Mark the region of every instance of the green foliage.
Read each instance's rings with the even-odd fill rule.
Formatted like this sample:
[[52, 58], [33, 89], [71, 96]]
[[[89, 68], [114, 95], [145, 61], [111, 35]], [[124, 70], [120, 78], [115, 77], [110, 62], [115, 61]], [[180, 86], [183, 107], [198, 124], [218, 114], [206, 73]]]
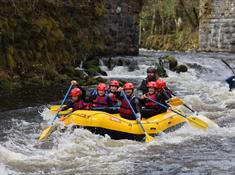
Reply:
[[199, 0], [194, 1], [184, 0], [147, 0], [144, 4], [141, 15], [141, 41], [142, 47], [165, 50], [181, 50], [196, 49], [198, 46], [198, 39], [199, 13]]
[[[104, 13], [104, 4], [103, 0], [82, 0], [78, 1], [72, 0], [61, 1], [49, 0], [29, 0], [23, 4], [21, 1], [11, 0], [13, 1], [0, 1], [0, 68], [11, 72], [11, 76], [19, 75], [22, 80], [27, 79], [27, 77], [32, 84], [41, 84], [48, 85], [50, 81], [64, 81], [69, 79], [69, 77], [77, 77], [82, 78], [78, 72], [74, 71], [74, 69], [80, 61], [104, 51], [104, 35], [102, 32], [100, 20]], [[87, 70], [92, 75], [98, 71], [97, 64], [94, 66], [90, 66]]]

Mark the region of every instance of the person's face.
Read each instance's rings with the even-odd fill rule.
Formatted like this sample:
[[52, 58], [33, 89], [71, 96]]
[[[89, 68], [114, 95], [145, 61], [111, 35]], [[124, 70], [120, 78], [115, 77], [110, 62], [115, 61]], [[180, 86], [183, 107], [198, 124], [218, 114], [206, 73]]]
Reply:
[[155, 93], [155, 88], [151, 87], [149, 88], [148, 89], [149, 94], [151, 94], [151, 95]]
[[127, 96], [130, 96], [132, 93], [132, 89], [126, 89], [124, 90]]
[[103, 90], [98, 90], [98, 95], [100, 96], [104, 96], [105, 95], [105, 91]]
[[155, 74], [153, 73], [147, 73], [147, 77], [150, 79], [153, 79], [155, 76]]
[[74, 101], [78, 100], [78, 96], [72, 96], [72, 100], [74, 100]]
[[110, 90], [113, 92], [116, 92], [118, 88], [117, 86], [110, 86]]

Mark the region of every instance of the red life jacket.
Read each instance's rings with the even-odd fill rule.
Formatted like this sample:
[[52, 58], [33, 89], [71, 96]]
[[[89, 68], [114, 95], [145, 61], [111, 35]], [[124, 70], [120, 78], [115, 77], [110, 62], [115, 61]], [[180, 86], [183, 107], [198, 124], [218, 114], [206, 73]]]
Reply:
[[[152, 109], [155, 108], [155, 109], [158, 108], [160, 107], [155, 103], [147, 99], [146, 98], [145, 107], [148, 108]], [[157, 101], [157, 99], [156, 94], [151, 94], [153, 95], [146, 94], [148, 98], [153, 99], [151, 100]]]
[[115, 94], [111, 92], [109, 94], [110, 98], [111, 96], [112, 106], [116, 106], [118, 103], [118, 101]]
[[[125, 99], [124, 97], [121, 101], [121, 105], [119, 109], [119, 111], [120, 115], [126, 117], [126, 118], [130, 118], [130, 119], [134, 117], [134, 115], [126, 100]], [[132, 96], [130, 100], [129, 98], [130, 105], [131, 103], [131, 101], [135, 99], [135, 96]]]
[[86, 109], [87, 105], [83, 100], [78, 100], [78, 101], [74, 103], [73, 107], [73, 111], [81, 109]]
[[102, 97], [98, 95], [97, 95], [95, 99], [92, 100], [92, 107], [108, 107], [108, 96], [106, 95], [102, 96]]

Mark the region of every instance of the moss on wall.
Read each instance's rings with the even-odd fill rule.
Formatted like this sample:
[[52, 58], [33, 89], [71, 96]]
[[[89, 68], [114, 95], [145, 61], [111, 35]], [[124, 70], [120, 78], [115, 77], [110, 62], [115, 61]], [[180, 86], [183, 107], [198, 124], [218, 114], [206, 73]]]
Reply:
[[[26, 81], [46, 85], [50, 84], [50, 81], [63, 81], [74, 78], [83, 78], [82, 75], [70, 70], [79, 65], [81, 61], [103, 52], [104, 44], [103, 40], [104, 36], [100, 25], [100, 21], [104, 13], [104, 5], [103, 0], [78, 0], [80, 1], [72, 0], [59, 1], [53, 0], [40, 0], [36, 1], [32, 0], [22, 1], [13, 0], [11, 1], [0, 1], [0, 68], [3, 74], [0, 74], [0, 78], [5, 80], [0, 87], [5, 87], [6, 82], [22, 81], [24, 85]], [[91, 71], [97, 71], [97, 65], [94, 65]], [[18, 76], [17, 80], [12, 77]]]

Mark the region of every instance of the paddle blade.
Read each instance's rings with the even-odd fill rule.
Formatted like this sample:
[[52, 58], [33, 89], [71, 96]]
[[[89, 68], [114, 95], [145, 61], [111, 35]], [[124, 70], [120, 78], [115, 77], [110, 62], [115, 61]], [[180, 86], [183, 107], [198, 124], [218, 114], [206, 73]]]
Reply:
[[52, 124], [51, 126], [47, 127], [42, 133], [39, 138], [38, 141], [41, 141], [45, 139], [49, 136], [53, 129], [53, 128]]
[[190, 116], [186, 118], [188, 119], [188, 120], [191, 125], [197, 128], [203, 129], [207, 129], [208, 128], [208, 124], [204, 121], [195, 116]]
[[176, 97], [175, 97], [173, 98], [172, 98], [168, 100], [168, 104], [169, 104], [173, 106], [178, 106], [183, 104], [183, 102], [180, 98]]
[[145, 142], [147, 143], [155, 140], [154, 139], [154, 138], [146, 133], [145, 134]]
[[209, 128], [218, 128], [219, 127], [218, 124], [217, 124], [213, 121], [207, 117], [203, 115], [199, 114], [201, 115], [197, 115], [197, 119], [198, 118], [202, 120], [208, 124]]
[[[56, 113], [57, 111], [60, 107], [59, 105], [53, 105], [50, 107], [50, 111], [53, 113]], [[64, 111], [60, 111], [59, 114], [62, 115], [68, 114], [68, 113], [72, 111], [72, 108], [70, 108]]]

